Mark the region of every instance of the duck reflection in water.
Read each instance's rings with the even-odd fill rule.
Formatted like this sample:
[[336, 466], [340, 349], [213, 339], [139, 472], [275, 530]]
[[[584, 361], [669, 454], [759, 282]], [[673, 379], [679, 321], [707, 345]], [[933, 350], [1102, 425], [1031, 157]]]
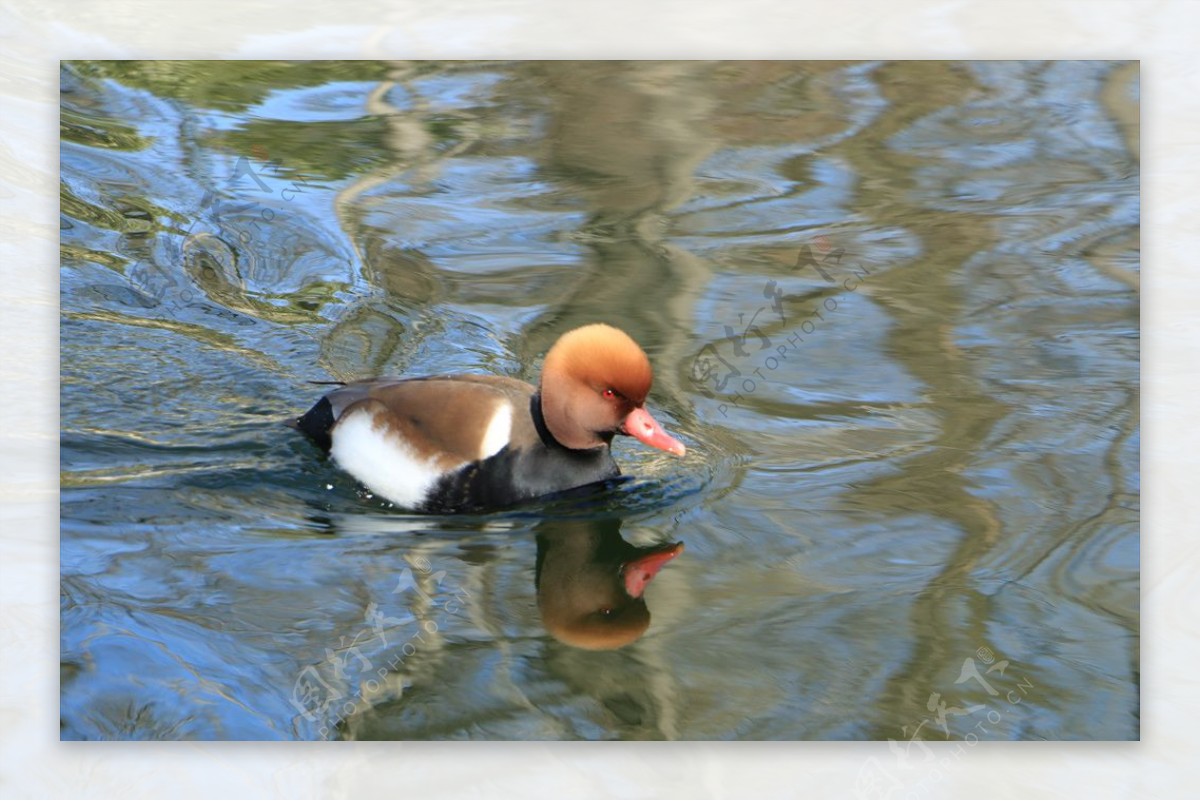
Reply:
[[538, 526], [535, 580], [538, 607], [546, 630], [559, 641], [575, 647], [592, 650], [616, 649], [634, 642], [646, 632], [651, 618], [644, 596], [646, 587], [664, 565], [684, 551], [683, 542], [641, 547], [633, 545], [620, 536], [620, 519], [547, 520]]

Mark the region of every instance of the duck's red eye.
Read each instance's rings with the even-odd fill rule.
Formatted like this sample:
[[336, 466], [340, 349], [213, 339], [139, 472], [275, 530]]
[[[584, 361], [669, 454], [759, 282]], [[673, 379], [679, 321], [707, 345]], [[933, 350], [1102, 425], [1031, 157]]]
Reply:
[[602, 391], [602, 396], [607, 399], [611, 399], [614, 398], [616, 393], [613, 389], [609, 388]]

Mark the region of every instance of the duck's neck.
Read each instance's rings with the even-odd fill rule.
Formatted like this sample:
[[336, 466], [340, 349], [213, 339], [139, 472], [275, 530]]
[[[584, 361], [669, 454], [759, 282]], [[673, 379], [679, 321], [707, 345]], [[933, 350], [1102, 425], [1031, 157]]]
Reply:
[[551, 431], [546, 421], [543, 408], [542, 395], [540, 390], [533, 394], [530, 403], [530, 412], [539, 437], [547, 448], [564, 450], [579, 454], [595, 453], [610, 446], [613, 435], [612, 433], [600, 434], [593, 434], [598, 441], [596, 445], [583, 448], [571, 448], [559, 441]]

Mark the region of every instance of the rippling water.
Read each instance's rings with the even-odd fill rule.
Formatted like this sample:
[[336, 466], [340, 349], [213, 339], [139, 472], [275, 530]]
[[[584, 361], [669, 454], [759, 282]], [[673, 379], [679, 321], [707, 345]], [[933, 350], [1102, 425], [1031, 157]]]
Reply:
[[[63, 738], [611, 738], [894, 739], [897, 765], [877, 765], [876, 784], [923, 762], [922, 739], [1137, 739], [1139, 731], [1139, 84], [1136, 64], [1091, 62], [381, 63], [75, 62], [62, 68], [61, 710]], [[536, 379], [540, 357], [560, 332], [599, 319], [621, 325], [646, 348], [657, 372], [650, 407], [691, 449], [683, 461], [622, 440], [615, 455], [631, 479], [594, 492], [488, 516], [424, 517], [403, 514], [370, 496], [283, 423], [322, 394], [310, 381], [463, 370]], [[640, 546], [681, 540], [687, 547], [649, 586], [650, 630], [635, 644], [609, 653], [577, 650], [546, 633], [534, 582], [541, 549], [621, 539]]]

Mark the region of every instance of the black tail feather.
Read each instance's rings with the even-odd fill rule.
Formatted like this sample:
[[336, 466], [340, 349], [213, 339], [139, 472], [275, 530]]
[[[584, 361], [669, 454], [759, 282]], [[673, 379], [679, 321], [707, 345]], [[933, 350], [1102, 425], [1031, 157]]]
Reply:
[[316, 444], [325, 451], [329, 451], [332, 445], [330, 431], [334, 424], [334, 419], [331, 404], [327, 398], [321, 398], [308, 412], [294, 421], [290, 425], [305, 434]]

